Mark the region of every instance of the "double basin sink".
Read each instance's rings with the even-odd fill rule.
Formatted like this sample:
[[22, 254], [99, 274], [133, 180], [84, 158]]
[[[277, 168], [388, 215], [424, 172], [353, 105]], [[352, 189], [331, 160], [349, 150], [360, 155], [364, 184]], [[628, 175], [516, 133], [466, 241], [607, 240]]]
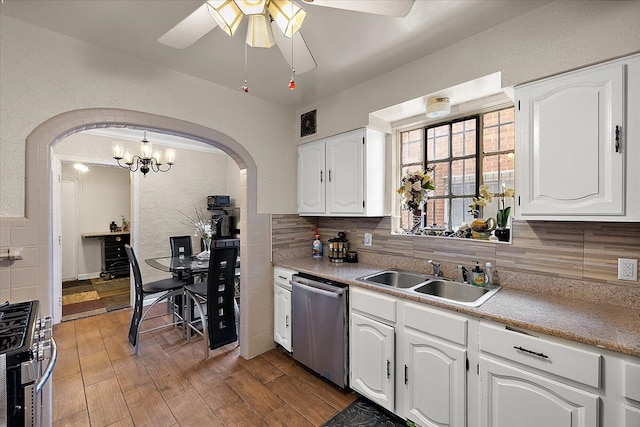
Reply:
[[496, 285], [488, 285], [481, 287], [476, 286], [466, 283], [459, 282], [437, 276], [433, 276], [417, 273], [398, 270], [387, 270], [368, 275], [356, 279], [366, 283], [390, 287], [410, 293], [472, 307], [478, 307], [490, 298], [502, 288]]

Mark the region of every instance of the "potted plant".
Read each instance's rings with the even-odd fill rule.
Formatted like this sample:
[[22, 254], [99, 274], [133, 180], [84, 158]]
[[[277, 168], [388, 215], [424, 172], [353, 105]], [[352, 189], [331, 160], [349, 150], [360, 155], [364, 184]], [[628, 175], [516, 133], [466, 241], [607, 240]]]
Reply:
[[510, 215], [511, 207], [505, 207], [505, 198], [514, 196], [514, 191], [511, 187], [507, 189], [505, 183], [502, 183], [502, 191], [497, 195], [500, 199], [500, 205], [498, 210], [496, 219], [497, 221], [497, 227], [495, 231], [495, 235], [499, 241], [504, 241], [508, 242], [510, 239], [510, 229], [508, 228], [508, 224]]

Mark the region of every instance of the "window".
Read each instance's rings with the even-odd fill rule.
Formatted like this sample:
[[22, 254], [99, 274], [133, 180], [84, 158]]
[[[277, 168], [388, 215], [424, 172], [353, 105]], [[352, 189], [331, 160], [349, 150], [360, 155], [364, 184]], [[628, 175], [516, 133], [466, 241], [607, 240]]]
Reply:
[[[507, 188], [513, 188], [514, 180], [514, 147], [515, 143], [514, 120], [514, 107], [508, 108], [428, 126], [428, 127], [401, 132], [401, 177], [408, 172], [432, 166], [435, 188], [429, 196], [424, 213], [424, 222], [427, 226], [455, 230], [463, 223], [470, 223], [473, 218], [469, 208], [473, 197], [478, 195], [481, 183], [487, 185], [492, 193], [500, 193], [503, 182]], [[407, 209], [401, 208], [400, 227], [409, 230], [414, 221]], [[483, 209], [483, 217], [495, 216], [498, 208], [496, 198], [493, 203]]]

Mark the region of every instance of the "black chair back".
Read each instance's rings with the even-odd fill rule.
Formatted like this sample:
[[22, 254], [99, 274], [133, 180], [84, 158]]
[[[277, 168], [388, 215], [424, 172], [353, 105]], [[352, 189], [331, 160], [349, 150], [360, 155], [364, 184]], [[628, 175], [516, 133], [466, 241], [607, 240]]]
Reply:
[[235, 269], [238, 247], [219, 247], [211, 248], [207, 284], [207, 308], [208, 328], [210, 348], [214, 349], [236, 341], [237, 337], [235, 321], [234, 296], [234, 285]]
[[136, 346], [138, 325], [141, 319], [143, 311], [143, 302], [144, 298], [143, 291], [143, 286], [141, 274], [137, 259], [132, 247], [128, 244], [125, 244], [125, 249], [133, 271], [134, 279], [134, 286], [135, 292], [134, 305], [132, 309], [132, 316], [130, 326], [129, 335], [128, 335], [130, 343], [134, 346]]
[[171, 257], [177, 257], [181, 255], [188, 257], [193, 256], [192, 249], [192, 243], [190, 234], [185, 236], [170, 236]]

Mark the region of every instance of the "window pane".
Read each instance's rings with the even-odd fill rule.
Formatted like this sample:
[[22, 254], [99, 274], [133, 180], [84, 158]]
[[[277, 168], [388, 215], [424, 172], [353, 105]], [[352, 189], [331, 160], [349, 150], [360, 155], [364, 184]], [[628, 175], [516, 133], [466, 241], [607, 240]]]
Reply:
[[426, 226], [441, 226], [446, 228], [448, 227], [449, 199], [429, 199], [426, 204], [426, 218], [425, 222]]
[[489, 191], [493, 193], [499, 193], [501, 190], [501, 183], [505, 183], [506, 188], [514, 188], [514, 157], [512, 153], [504, 155], [498, 155], [484, 156], [483, 161], [483, 184], [489, 186]]
[[483, 115], [483, 119], [484, 127], [494, 126], [498, 125], [499, 121], [499, 112], [497, 111], [495, 112], [487, 113]]
[[446, 161], [441, 163], [429, 164], [429, 167], [433, 167], [435, 169], [432, 173], [433, 179], [434, 179], [435, 195], [440, 196], [449, 195], [449, 165]]
[[434, 160], [449, 158], [449, 125], [444, 125], [427, 130], [427, 150], [426, 157], [429, 161]]
[[473, 219], [472, 213], [468, 212], [469, 206], [472, 202], [472, 198], [456, 198], [452, 200], [452, 212], [451, 229], [456, 230], [460, 227], [463, 223], [470, 224]]
[[515, 111], [514, 107], [512, 107], [499, 111], [500, 119], [500, 123], [504, 124], [507, 123], [513, 123], [514, 121], [514, 111]]
[[474, 195], [476, 192], [476, 161], [474, 157], [473, 159], [468, 159], [453, 161], [451, 166], [452, 170], [452, 178], [451, 192], [455, 195]]
[[499, 137], [499, 127], [492, 127], [486, 128], [486, 126], [483, 130], [483, 153], [491, 153], [496, 152], [500, 150]]
[[513, 122], [508, 124], [502, 125], [500, 127], [500, 151], [510, 150], [514, 150], [515, 140], [515, 126]]
[[475, 155], [476, 147], [475, 119], [471, 119], [462, 122], [452, 123], [452, 157], [458, 157], [470, 155]]
[[402, 164], [413, 163], [421, 163], [424, 157], [423, 152], [422, 129], [408, 132], [402, 132], [401, 137], [402, 143], [401, 147], [402, 157]]

